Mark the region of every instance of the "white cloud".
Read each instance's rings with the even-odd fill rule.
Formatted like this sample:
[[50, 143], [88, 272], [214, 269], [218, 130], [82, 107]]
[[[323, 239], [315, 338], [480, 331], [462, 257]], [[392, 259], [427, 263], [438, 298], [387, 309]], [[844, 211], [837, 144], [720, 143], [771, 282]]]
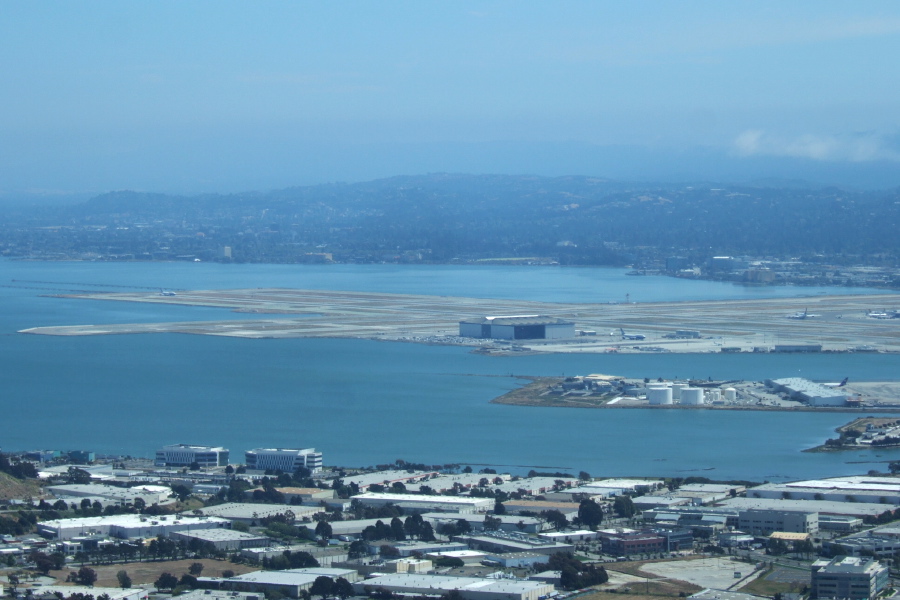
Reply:
[[784, 156], [826, 161], [838, 161], [865, 162], [879, 160], [900, 161], [900, 153], [881, 135], [870, 132], [839, 135], [821, 134], [806, 134], [794, 136], [786, 136], [768, 133], [761, 130], [744, 130], [733, 141], [734, 152], [742, 156]]

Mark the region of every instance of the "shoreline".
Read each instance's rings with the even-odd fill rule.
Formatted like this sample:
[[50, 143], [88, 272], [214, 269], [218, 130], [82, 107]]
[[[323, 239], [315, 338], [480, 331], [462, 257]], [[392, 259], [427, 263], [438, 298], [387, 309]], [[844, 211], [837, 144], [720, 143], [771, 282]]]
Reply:
[[[667, 404], [655, 405], [636, 400], [620, 403], [615, 401], [623, 398], [565, 396], [557, 394], [550, 396], [549, 389], [562, 384], [566, 378], [522, 375], [510, 375], [510, 377], [528, 381], [524, 386], [493, 398], [489, 403], [522, 406], [560, 408], [667, 410], [765, 411], [776, 412], [800, 412], [864, 414], [873, 412], [890, 413], [900, 413], [900, 404], [881, 406], [868, 405], [859, 407], [824, 406], [818, 407], [801, 404], [781, 406], [750, 404], [734, 405], [724, 404], [720, 405], [708, 404], [697, 405]], [[888, 386], [900, 396], [900, 382], [879, 381], [881, 382], [861, 382], [855, 385], [859, 387], [876, 385], [881, 387]], [[868, 417], [860, 417], [842, 427], [848, 427]]]

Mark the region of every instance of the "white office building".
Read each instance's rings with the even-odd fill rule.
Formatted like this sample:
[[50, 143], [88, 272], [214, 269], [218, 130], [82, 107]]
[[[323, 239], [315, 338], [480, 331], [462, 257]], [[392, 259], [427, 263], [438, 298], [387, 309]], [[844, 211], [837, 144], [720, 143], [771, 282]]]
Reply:
[[287, 473], [294, 473], [299, 467], [304, 467], [315, 473], [322, 470], [322, 452], [316, 452], [314, 448], [300, 449], [274, 448], [258, 448], [245, 452], [245, 464], [248, 469], [280, 471]]
[[189, 467], [195, 462], [202, 468], [227, 466], [229, 458], [229, 450], [222, 447], [199, 446], [186, 444], [171, 444], [157, 450], [156, 455], [155, 465], [161, 467], [171, 466], [178, 467]]

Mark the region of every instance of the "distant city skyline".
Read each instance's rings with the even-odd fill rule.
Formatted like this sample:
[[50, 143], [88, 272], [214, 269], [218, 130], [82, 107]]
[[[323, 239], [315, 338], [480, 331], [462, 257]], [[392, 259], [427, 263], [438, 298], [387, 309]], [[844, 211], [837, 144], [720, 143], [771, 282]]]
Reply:
[[578, 174], [619, 179], [745, 181], [774, 178], [871, 188], [900, 186], [900, 65], [900, 6], [890, 2], [664, 2], [444, 3], [392, 2], [272, 3], [263, 7], [232, 2], [189, 1], [176, 4], [30, 3], [13, 0], [0, 6], [0, 95], [5, 109], [0, 115], [0, 199], [57, 194], [93, 194], [119, 188], [179, 193], [227, 192], [437, 172], [555, 175]]

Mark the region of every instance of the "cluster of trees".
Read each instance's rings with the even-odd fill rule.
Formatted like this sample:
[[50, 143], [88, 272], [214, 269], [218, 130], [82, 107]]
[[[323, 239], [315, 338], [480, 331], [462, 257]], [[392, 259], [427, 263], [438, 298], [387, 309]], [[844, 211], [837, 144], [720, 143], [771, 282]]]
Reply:
[[561, 571], [561, 587], [568, 590], [580, 589], [608, 582], [608, 575], [603, 567], [579, 561], [570, 553], [555, 553], [550, 556], [547, 563], [535, 565], [535, 569], [540, 571], [547, 570]]
[[[175, 595], [186, 589], [195, 589], [198, 585], [197, 577], [202, 573], [204, 567], [202, 563], [195, 562], [188, 566], [188, 573], [184, 573], [180, 578], [168, 572], [161, 573], [154, 584], [158, 591], [169, 590]], [[130, 579], [124, 571], [119, 571], [119, 576], [123, 574], [130, 586]], [[123, 578], [119, 577], [120, 584], [122, 584]]]
[[471, 527], [468, 521], [460, 519], [454, 522], [442, 523], [438, 525], [437, 530], [438, 533], [448, 538], [459, 535], [463, 535], [471, 531]]
[[613, 509], [617, 516], [624, 518], [631, 518], [637, 513], [632, 498], [627, 495], [620, 495], [615, 498], [613, 505]]
[[17, 479], [23, 480], [37, 477], [37, 471], [34, 465], [29, 462], [20, 460], [19, 457], [11, 456], [0, 452], [0, 472], [5, 473]]
[[281, 570], [316, 567], [320, 566], [317, 560], [308, 552], [293, 552], [286, 550], [282, 555], [270, 558], [264, 557], [261, 563], [261, 567], [265, 570]]
[[355, 594], [353, 588], [349, 581], [341, 577], [334, 579], [324, 576], [319, 576], [314, 581], [309, 590], [310, 595], [315, 596], [319, 596], [324, 600], [330, 597], [335, 597], [344, 600]]
[[22, 510], [0, 515], [0, 535], [12, 535], [17, 536], [33, 531], [38, 519], [38, 514], [33, 511], [27, 511]]
[[362, 533], [362, 539], [369, 541], [380, 540], [389, 540], [400, 541], [410, 538], [426, 541], [433, 541], [435, 538], [432, 526], [422, 518], [420, 514], [415, 514], [407, 517], [404, 522], [398, 517], [393, 517], [387, 526], [382, 520], [377, 520], [374, 526], [367, 526]]

